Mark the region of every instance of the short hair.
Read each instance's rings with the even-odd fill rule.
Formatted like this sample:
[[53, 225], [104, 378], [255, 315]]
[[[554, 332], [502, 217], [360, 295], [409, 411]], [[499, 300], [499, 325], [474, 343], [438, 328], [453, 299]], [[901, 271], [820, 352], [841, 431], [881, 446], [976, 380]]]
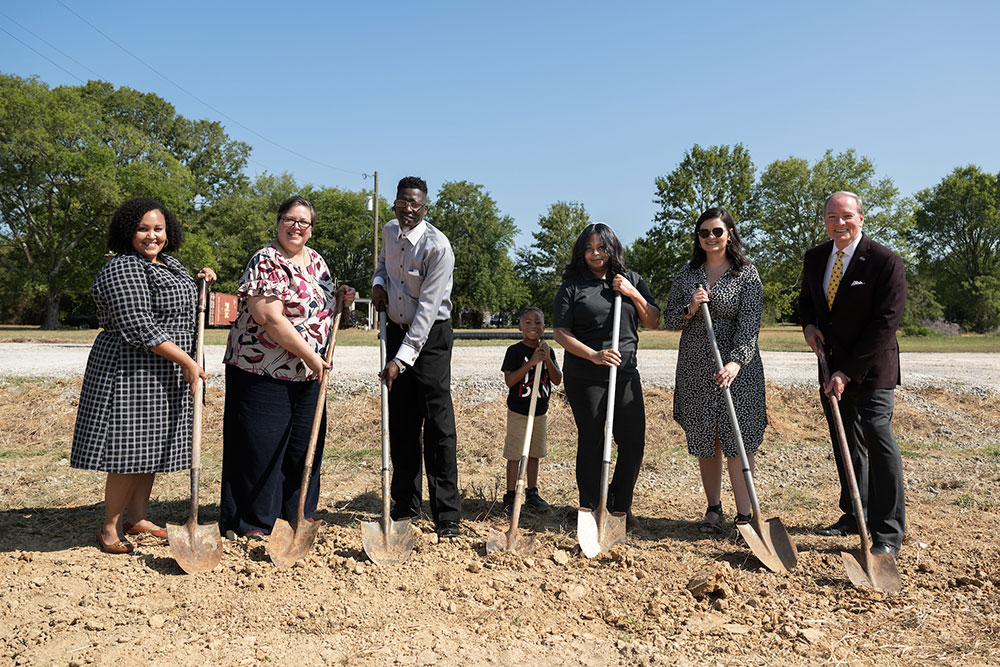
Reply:
[[310, 213], [310, 222], [316, 223], [316, 212], [312, 203], [307, 199], [299, 195], [293, 195], [282, 202], [279, 206], [277, 213], [276, 222], [280, 222], [282, 217], [292, 208], [296, 206], [303, 206], [309, 209]]
[[837, 196], [847, 196], [853, 198], [857, 205], [858, 212], [863, 216], [866, 214], [862, 200], [859, 195], [849, 191], [845, 191], [841, 190], [833, 193], [828, 196], [825, 201], [822, 210], [825, 217], [826, 208], [831, 199]]
[[540, 307], [534, 306], [527, 306], [521, 310], [518, 316], [518, 321], [525, 315], [531, 312], [537, 312], [544, 322], [544, 313]]
[[167, 241], [163, 248], [163, 252], [170, 252], [179, 248], [183, 242], [183, 231], [180, 224], [175, 216], [157, 200], [147, 197], [136, 197], [122, 203], [112, 216], [109, 227], [107, 243], [109, 250], [118, 254], [125, 254], [133, 251], [132, 242], [135, 236], [136, 230], [143, 217], [151, 210], [159, 210], [165, 219]]
[[625, 275], [626, 269], [622, 246], [620, 241], [611, 227], [603, 223], [593, 223], [584, 228], [574, 245], [572, 251], [571, 259], [564, 269], [563, 279], [567, 280], [579, 276], [586, 277], [589, 273], [585, 261], [585, 254], [587, 243], [592, 235], [597, 235], [604, 245], [609, 257], [608, 266], [608, 278], [621, 274]]
[[403, 177], [398, 183], [397, 188], [397, 197], [403, 189], [417, 189], [422, 191], [426, 199], [428, 192], [428, 187], [426, 182], [421, 178], [413, 176]]
[[698, 268], [705, 263], [707, 256], [699, 241], [698, 230], [704, 222], [713, 219], [720, 219], [727, 228], [730, 238], [726, 246], [725, 252], [732, 265], [734, 275], [739, 274], [745, 265], [750, 263], [743, 253], [742, 242], [735, 225], [735, 221], [731, 213], [723, 207], [711, 207], [702, 213], [695, 224], [693, 236], [694, 244], [691, 263], [691, 268]]

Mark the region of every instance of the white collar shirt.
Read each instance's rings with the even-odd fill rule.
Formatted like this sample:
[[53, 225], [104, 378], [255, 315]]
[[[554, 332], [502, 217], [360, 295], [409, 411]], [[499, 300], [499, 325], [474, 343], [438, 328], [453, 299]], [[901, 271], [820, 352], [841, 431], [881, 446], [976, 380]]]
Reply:
[[[850, 262], [863, 236], [863, 232], [860, 232], [856, 238], [847, 247], [843, 249], [842, 270], [841, 277], [846, 274]], [[831, 252], [826, 265], [823, 283], [823, 291], [825, 294], [828, 290], [833, 268], [837, 255], [838, 249], [835, 243], [832, 246]]]

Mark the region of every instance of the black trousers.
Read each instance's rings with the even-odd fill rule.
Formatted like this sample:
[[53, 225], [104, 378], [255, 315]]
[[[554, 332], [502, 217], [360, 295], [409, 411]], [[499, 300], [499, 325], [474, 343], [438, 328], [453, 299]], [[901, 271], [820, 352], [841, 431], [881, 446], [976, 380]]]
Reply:
[[[393, 467], [390, 490], [396, 516], [415, 516], [419, 513], [422, 487], [421, 456], [426, 469], [430, 506], [434, 522], [460, 519], [461, 503], [458, 490], [456, 447], [457, 441], [450, 381], [453, 334], [450, 320], [441, 320], [434, 324], [415, 364], [397, 377], [389, 394], [389, 418], [390, 454]], [[387, 360], [394, 357], [404, 338], [405, 330], [390, 320], [387, 329]]]
[[[894, 391], [890, 389], [861, 390], [848, 387], [841, 397], [840, 408], [852, 464], [855, 474], [863, 507], [873, 542], [884, 542], [900, 547], [905, 528], [905, 501], [901, 455], [891, 427], [894, 408]], [[821, 398], [830, 430], [841, 489], [839, 507], [844, 515], [854, 517], [854, 511], [844, 465], [840, 452], [829, 401], [821, 390]]]
[[[573, 413], [578, 432], [578, 449], [576, 463], [576, 476], [582, 508], [596, 509], [599, 501], [608, 387], [608, 381], [597, 381], [572, 377], [565, 380], [565, 391]], [[641, 381], [637, 377], [630, 379], [617, 379], [616, 400], [612, 438], [619, 449], [608, 491], [608, 509], [613, 512], [629, 512], [632, 506], [634, 489], [644, 454], [646, 421]]]
[[[269, 535], [278, 517], [293, 523], [296, 518], [300, 487], [316, 403], [319, 393], [319, 383], [315, 381], [286, 381], [248, 372], [226, 364], [226, 382], [222, 479], [220, 505], [220, 528], [223, 534], [229, 529], [240, 535], [255, 528]], [[312, 517], [318, 504], [321, 466], [326, 429], [325, 410], [320, 427], [304, 511], [305, 518]]]

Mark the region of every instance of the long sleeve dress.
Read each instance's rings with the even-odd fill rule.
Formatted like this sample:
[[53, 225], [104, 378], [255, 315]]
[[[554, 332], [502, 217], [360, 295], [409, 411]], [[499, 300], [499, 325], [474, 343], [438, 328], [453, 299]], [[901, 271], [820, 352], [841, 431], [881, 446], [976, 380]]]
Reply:
[[[664, 315], [665, 328], [682, 331], [677, 362], [673, 407], [673, 417], [685, 430], [689, 454], [708, 459], [714, 456], [716, 432], [718, 434], [723, 454], [728, 457], [738, 457], [736, 441], [730, 422], [722, 390], [713, 382], [717, 370], [704, 319], [699, 310], [689, 319], [682, 313], [697, 285], [707, 283], [704, 265], [694, 268], [688, 264], [679, 272], [672, 285]], [[762, 284], [756, 268], [748, 264], [736, 275], [731, 267], [710, 290], [709, 307], [724, 364], [734, 360], [742, 367], [730, 387], [746, 451], [750, 455], [760, 447], [767, 423], [763, 367], [758, 348], [758, 339], [763, 303]]]

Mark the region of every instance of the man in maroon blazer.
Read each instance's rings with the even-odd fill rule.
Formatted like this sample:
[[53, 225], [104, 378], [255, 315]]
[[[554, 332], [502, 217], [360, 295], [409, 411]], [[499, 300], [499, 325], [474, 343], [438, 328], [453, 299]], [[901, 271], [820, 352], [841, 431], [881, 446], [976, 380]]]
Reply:
[[[901, 257], [862, 233], [864, 206], [856, 194], [841, 191], [831, 194], [823, 207], [826, 230], [831, 240], [806, 252], [798, 307], [805, 338], [815, 353], [822, 345], [829, 358], [832, 377], [820, 394], [834, 443], [837, 439], [830, 413], [830, 399], [839, 401], [852, 461], [873, 542], [872, 553], [897, 555], [904, 535], [905, 509], [901, 456], [892, 431], [895, 386], [900, 383], [899, 352], [895, 334], [903, 315], [906, 297], [905, 273]], [[840, 503], [842, 515], [835, 524], [815, 531], [820, 535], [844, 535], [858, 531], [838, 446], [833, 447], [841, 486]]]

